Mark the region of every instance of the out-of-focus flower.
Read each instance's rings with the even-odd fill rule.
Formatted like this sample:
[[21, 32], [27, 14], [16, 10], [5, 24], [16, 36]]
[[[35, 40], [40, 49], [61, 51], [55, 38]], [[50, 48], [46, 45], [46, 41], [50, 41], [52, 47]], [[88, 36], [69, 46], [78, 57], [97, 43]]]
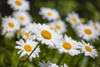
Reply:
[[20, 24], [25, 26], [26, 25], [32, 22], [32, 19], [28, 12], [24, 11], [17, 11], [13, 13], [13, 16], [18, 20]]
[[61, 34], [67, 31], [66, 28], [67, 26], [64, 21], [60, 20], [56, 20], [58, 21], [54, 21], [47, 24], [49, 25], [51, 30], [55, 30], [57, 33]]
[[49, 61], [48, 60], [47, 65], [43, 60], [43, 63], [39, 62], [39, 66], [42, 67], [58, 67], [58, 65], [54, 64]]
[[15, 34], [16, 33], [12, 31], [8, 31], [8, 30], [3, 28], [2, 31], [2, 33], [1, 34], [6, 36], [4, 37], [11, 39]]
[[60, 66], [62, 67], [69, 67], [65, 64], [63, 65]]
[[34, 34], [30, 33], [30, 31], [28, 29], [24, 28], [21, 29], [22, 34], [22, 38], [25, 39], [30, 39], [35, 40], [36, 38], [36, 36]]
[[59, 14], [57, 10], [49, 8], [42, 7], [40, 10], [39, 14], [42, 15], [43, 15], [43, 19], [48, 19], [50, 21], [51, 20], [55, 20], [59, 18]]
[[9, 16], [10, 17], [6, 17], [2, 19], [2, 27], [5, 29], [7, 29], [7, 31], [11, 31], [14, 32], [19, 29], [20, 29], [20, 25], [16, 19]]
[[94, 33], [97, 33], [98, 37], [100, 34], [100, 24], [97, 20], [97, 22], [93, 22], [91, 19], [89, 22], [88, 20], [88, 24], [94, 27], [94, 28], [96, 32]]
[[98, 33], [96, 33], [96, 31], [93, 26], [89, 25], [84, 25], [82, 24], [78, 26], [76, 30], [76, 32], [78, 36], [84, 38], [82, 39], [88, 40], [86, 41], [98, 39], [98, 35], [97, 37]]
[[81, 19], [80, 19], [78, 14], [74, 12], [70, 13], [68, 13], [68, 15], [65, 19], [66, 21], [70, 23], [73, 28], [74, 28], [78, 25], [82, 23]]
[[31, 9], [29, 7], [29, 2], [25, 0], [8, 0], [8, 2], [7, 2], [11, 7], [12, 8], [15, 10], [22, 10], [20, 11], [24, 10], [23, 11]]
[[[49, 61], [46, 63], [42, 60], [42, 62], [39, 62], [39, 65], [40, 67], [48, 67], [51, 66], [51, 62]], [[42, 63], [43, 62], [43, 63]]]
[[[38, 43], [32, 40], [27, 39], [25, 43], [24, 40], [21, 39], [21, 40], [15, 42], [19, 45], [14, 47], [21, 50], [18, 51], [18, 55], [19, 54], [21, 53], [21, 57], [25, 55], [29, 55], [31, 53]], [[39, 57], [39, 54], [40, 50], [39, 45], [36, 49], [29, 58], [30, 58], [31, 61], [32, 59], [33, 58]]]

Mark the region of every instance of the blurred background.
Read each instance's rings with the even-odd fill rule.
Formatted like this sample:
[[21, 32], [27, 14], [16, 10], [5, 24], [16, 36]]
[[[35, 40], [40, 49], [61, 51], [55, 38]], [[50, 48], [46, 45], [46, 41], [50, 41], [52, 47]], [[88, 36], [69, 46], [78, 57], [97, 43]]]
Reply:
[[[80, 18], [82, 18], [82, 22], [83, 20], [84, 24], [87, 23], [88, 20], [99, 21], [100, 21], [100, 0], [28, 0], [30, 3], [30, 8], [29, 12], [32, 17], [34, 22], [46, 23], [49, 21], [42, 19], [42, 17], [43, 16], [39, 15], [39, 12], [41, 7], [47, 7], [55, 9], [59, 12], [60, 15], [62, 20], [65, 21], [65, 16], [66, 18], [67, 14], [73, 11], [74, 11], [79, 14]], [[0, 0], [0, 67], [16, 67], [20, 59], [20, 55], [17, 54], [18, 50], [16, 48], [15, 50], [16, 41], [18, 40], [16, 36], [11, 39], [7, 39], [3, 36], [1, 34], [2, 31], [1, 24], [2, 17], [8, 16], [12, 15], [13, 11], [7, 3], [7, 0]], [[81, 54], [82, 55], [78, 55], [73, 57], [68, 54], [65, 55], [61, 63], [65, 63], [70, 67], [100, 67], [100, 38], [99, 36], [99, 40], [97, 40], [94, 42], [90, 41], [90, 43], [94, 45], [98, 52], [99, 56], [99, 57], [98, 57], [94, 59], [93, 59], [90, 57], [85, 57], [85, 56]], [[45, 47], [41, 45], [41, 50], [40, 57], [38, 58], [34, 58], [32, 62], [28, 61], [29, 62], [25, 63], [24, 67], [38, 67], [39, 61], [41, 61], [43, 59], [44, 61], [48, 61], [49, 60], [54, 63], [57, 63], [59, 59], [61, 56], [62, 55], [58, 54], [58, 51], [50, 48], [46, 48], [48, 47], [46, 45]], [[67, 31], [66, 33], [69, 37], [70, 36], [74, 39], [78, 41], [81, 41], [81, 38], [77, 37], [74, 30], [71, 28], [70, 24], [66, 22], [67, 26]], [[24, 58], [23, 59], [24, 61]]]

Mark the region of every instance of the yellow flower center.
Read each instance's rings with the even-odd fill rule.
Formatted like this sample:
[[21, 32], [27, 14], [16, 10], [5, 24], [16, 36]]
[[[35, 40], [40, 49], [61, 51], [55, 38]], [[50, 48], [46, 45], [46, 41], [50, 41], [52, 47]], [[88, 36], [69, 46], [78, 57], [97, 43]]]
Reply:
[[92, 50], [89, 46], [85, 46], [85, 48], [87, 51], [92, 52]]
[[24, 19], [24, 17], [20, 16], [19, 18], [22, 22]]
[[94, 23], [93, 27], [94, 25], [95, 30], [98, 30], [98, 28]]
[[65, 42], [62, 44], [65, 49], [69, 50], [73, 47], [72, 46], [70, 43], [67, 42]]
[[26, 45], [25, 44], [24, 49], [28, 52], [32, 51], [32, 47], [30, 45]]
[[15, 3], [16, 5], [21, 6], [22, 4], [22, 2], [18, 0], [16, 0]]
[[47, 13], [48, 16], [52, 16], [52, 13], [50, 12]]
[[58, 29], [60, 29], [62, 28], [58, 25], [56, 25], [57, 30]]
[[21, 31], [19, 30], [17, 30], [17, 34], [20, 35], [21, 35]]
[[78, 23], [77, 22], [76, 18], [72, 18], [72, 20], [74, 23]]
[[89, 35], [93, 33], [92, 32], [90, 29], [85, 29], [84, 32]]
[[51, 30], [55, 30], [51, 27], [50, 28]]
[[51, 39], [52, 36], [50, 32], [46, 30], [42, 30], [44, 31], [41, 31], [41, 35], [42, 35], [44, 39]]
[[25, 33], [27, 32], [24, 33], [27, 38], [29, 38], [30, 37], [29, 33]]
[[14, 26], [15, 25], [11, 22], [8, 23], [9, 27], [13, 28]]

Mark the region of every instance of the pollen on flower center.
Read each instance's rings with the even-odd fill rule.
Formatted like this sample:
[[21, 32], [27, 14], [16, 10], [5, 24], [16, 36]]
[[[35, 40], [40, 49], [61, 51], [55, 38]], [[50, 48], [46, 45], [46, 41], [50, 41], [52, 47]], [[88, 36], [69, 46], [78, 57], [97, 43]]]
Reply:
[[22, 2], [17, 0], [16, 2], [15, 0], [15, 4], [19, 6], [23, 5], [22, 4]]
[[92, 32], [90, 29], [85, 29], [84, 32], [89, 35], [93, 33]]
[[78, 23], [77, 22], [76, 18], [72, 18], [72, 20], [74, 23]]
[[95, 30], [98, 30], [98, 28], [94, 23], [93, 27], [94, 25]]
[[58, 29], [60, 29], [62, 28], [58, 25], [56, 25], [57, 30]]
[[41, 31], [41, 35], [42, 35], [44, 39], [51, 39], [52, 36], [50, 32], [46, 30], [42, 30], [44, 31]]
[[32, 47], [30, 45], [26, 45], [25, 44], [24, 49], [28, 52], [32, 51]]
[[50, 12], [47, 13], [49, 17], [50, 16], [53, 14]]
[[24, 19], [21, 15], [19, 18], [22, 22]]
[[14, 26], [15, 25], [11, 22], [8, 23], [9, 27], [13, 28]]
[[27, 32], [23, 33], [25, 34], [25, 36], [29, 38], [30, 37], [29, 33], [25, 33]]
[[70, 43], [66, 42], [65, 41], [62, 45], [65, 49], [69, 50], [73, 47], [72, 46]]
[[19, 30], [17, 30], [17, 34], [20, 35], [21, 35], [21, 31]]
[[92, 50], [89, 46], [85, 46], [85, 48], [87, 51], [92, 52]]

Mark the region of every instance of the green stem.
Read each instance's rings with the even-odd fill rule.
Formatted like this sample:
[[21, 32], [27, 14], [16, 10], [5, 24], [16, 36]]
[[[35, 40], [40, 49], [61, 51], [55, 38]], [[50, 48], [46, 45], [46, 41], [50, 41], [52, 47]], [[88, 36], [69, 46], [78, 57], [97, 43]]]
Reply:
[[21, 67], [22, 67], [27, 60], [28, 60], [31, 55], [39, 45], [39, 43], [30, 54], [22, 64]]
[[61, 63], [63, 58], [65, 54], [66, 53], [63, 53], [58, 63], [59, 66], [60, 64]]
[[17, 67], [19, 67], [20, 63], [21, 63], [21, 59], [20, 59], [18, 64]]

